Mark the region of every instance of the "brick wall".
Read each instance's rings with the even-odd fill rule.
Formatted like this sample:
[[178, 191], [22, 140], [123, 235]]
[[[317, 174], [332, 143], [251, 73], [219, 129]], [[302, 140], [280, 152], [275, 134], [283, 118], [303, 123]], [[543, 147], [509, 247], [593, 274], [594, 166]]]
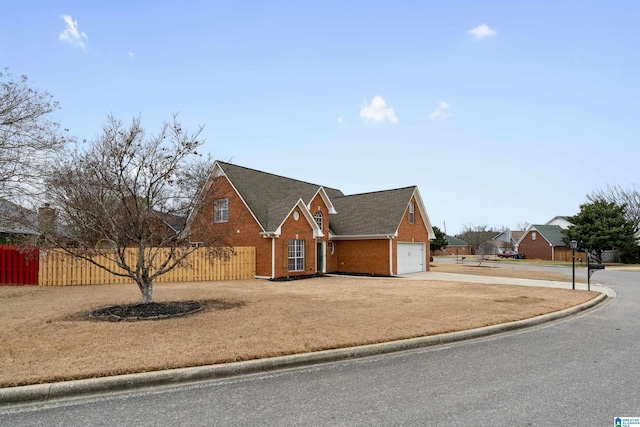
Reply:
[[326, 254], [325, 259], [326, 272], [335, 272], [337, 264], [337, 253], [334, 241], [334, 254], [330, 254], [329, 239], [329, 230], [331, 218], [329, 214], [329, 210], [319, 194], [318, 194], [309, 205], [311, 214], [315, 215], [316, 211], [320, 210], [322, 212], [323, 218], [322, 230], [324, 237], [318, 239], [318, 241], [323, 241], [325, 245], [325, 250]]
[[358, 273], [382, 275], [389, 275], [389, 239], [379, 240], [344, 240], [337, 242], [336, 252], [337, 254], [337, 271], [348, 273]]
[[[261, 228], [225, 176], [215, 178], [209, 191], [205, 196], [192, 225], [194, 232], [192, 240], [209, 243], [219, 236], [227, 246], [254, 246], [256, 250], [256, 275], [271, 277], [271, 240], [260, 236]], [[229, 198], [228, 222], [214, 223], [214, 200], [224, 198]]]
[[[283, 277], [313, 274], [317, 271], [315, 270], [316, 258], [316, 242], [313, 237], [313, 231], [311, 226], [300, 210], [296, 208], [286, 220], [282, 226], [280, 237], [276, 239], [276, 246], [275, 250], [276, 254], [275, 277]], [[288, 243], [289, 239], [304, 240], [305, 253], [304, 260], [304, 270], [300, 271], [289, 271], [288, 266]], [[294, 219], [296, 211], [298, 215], [298, 220]]]
[[526, 258], [533, 259], [552, 260], [552, 248], [547, 240], [543, 238], [539, 232], [535, 230], [530, 230], [525, 235], [518, 247], [518, 253], [524, 254]]
[[[409, 209], [408, 206], [399, 227], [398, 232], [398, 237], [394, 239], [393, 248], [395, 254], [397, 254], [397, 242], [421, 242], [426, 243], [425, 248], [426, 261], [425, 266], [427, 272], [430, 268], [429, 262], [430, 256], [430, 251], [429, 238], [425, 221], [422, 217], [418, 208], [415, 198], [410, 199], [415, 204], [414, 224], [411, 223], [409, 217]], [[397, 275], [397, 256], [394, 256], [393, 272]]]
[[443, 250], [437, 250], [432, 253], [433, 256], [454, 256], [458, 255], [460, 256], [464, 255], [465, 256], [470, 254], [470, 250], [469, 246], [448, 246]]

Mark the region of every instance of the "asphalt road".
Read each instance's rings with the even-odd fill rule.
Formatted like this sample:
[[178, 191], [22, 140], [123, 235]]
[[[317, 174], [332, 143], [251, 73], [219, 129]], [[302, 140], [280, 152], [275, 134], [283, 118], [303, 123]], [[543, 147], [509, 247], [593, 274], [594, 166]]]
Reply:
[[434, 348], [200, 383], [184, 386], [18, 406], [0, 411], [0, 426], [114, 426], [154, 426], [163, 425], [244, 426], [257, 425], [282, 426], [373, 425], [461, 426], [612, 426], [615, 416], [640, 416], [640, 275], [635, 272], [604, 271], [597, 273], [597, 280], [615, 290], [618, 295], [596, 308], [558, 322], [516, 332]]

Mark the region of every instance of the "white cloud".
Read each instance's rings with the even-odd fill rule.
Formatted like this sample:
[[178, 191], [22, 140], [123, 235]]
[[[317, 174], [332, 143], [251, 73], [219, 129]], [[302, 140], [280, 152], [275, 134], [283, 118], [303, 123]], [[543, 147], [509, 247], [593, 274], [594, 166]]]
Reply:
[[367, 123], [371, 122], [376, 123], [384, 122], [386, 120], [392, 123], [397, 123], [398, 120], [394, 113], [393, 109], [387, 106], [386, 102], [381, 96], [375, 96], [369, 105], [365, 102], [361, 108], [360, 115], [365, 121]]
[[340, 125], [341, 124], [344, 122], [344, 115], [340, 115], [337, 119], [337, 121]]
[[84, 40], [88, 40], [88, 36], [83, 32], [79, 32], [77, 21], [73, 19], [70, 15], [61, 15], [60, 17], [64, 20], [67, 26], [58, 36], [59, 40], [64, 41], [72, 45], [80, 48], [85, 49]]
[[130, 61], [132, 61], [135, 57], [135, 56], [134, 52], [129, 51], [128, 54]]
[[437, 108], [433, 112], [428, 115], [428, 118], [434, 120], [444, 120], [453, 117], [453, 113], [450, 111], [451, 109], [450, 105], [446, 102], [442, 101], [437, 101]]
[[479, 40], [484, 38], [487, 37], [495, 35], [497, 32], [491, 29], [488, 25], [484, 23], [468, 31], [468, 33], [474, 35], [476, 40]]

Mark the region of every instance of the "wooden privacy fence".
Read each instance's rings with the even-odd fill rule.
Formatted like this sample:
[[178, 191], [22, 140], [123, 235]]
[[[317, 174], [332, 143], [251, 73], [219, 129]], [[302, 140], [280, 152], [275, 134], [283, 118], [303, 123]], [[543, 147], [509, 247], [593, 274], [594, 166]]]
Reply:
[[[567, 262], [572, 262], [572, 251], [570, 248], [558, 247], [554, 247], [554, 261]], [[577, 251], [575, 253], [575, 260], [576, 264], [581, 264], [579, 262], [586, 263], [586, 253]]]
[[[198, 249], [189, 256], [184, 266], [179, 266], [155, 279], [153, 283], [234, 280], [254, 279], [255, 275], [255, 247], [235, 247], [229, 259], [217, 259], [211, 260], [204, 248]], [[76, 258], [61, 251], [42, 251], [40, 255], [40, 264], [39, 285], [46, 286], [87, 285], [135, 283], [131, 279], [111, 274], [103, 269], [87, 261]], [[117, 271], [122, 271], [114, 262], [99, 256], [95, 260], [104, 264]], [[137, 254], [136, 249], [127, 249], [128, 265], [134, 265]], [[170, 249], [160, 248], [162, 252]]]
[[16, 246], [0, 245], [0, 285], [38, 285], [38, 274], [39, 264], [38, 259], [39, 253], [38, 249]]

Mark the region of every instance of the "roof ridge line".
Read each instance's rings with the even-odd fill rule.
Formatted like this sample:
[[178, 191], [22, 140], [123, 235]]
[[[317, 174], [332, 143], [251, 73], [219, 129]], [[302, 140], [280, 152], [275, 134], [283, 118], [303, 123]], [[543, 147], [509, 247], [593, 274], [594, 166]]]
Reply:
[[351, 197], [352, 196], [366, 195], [386, 192], [403, 190], [412, 188], [413, 189], [417, 188], [416, 184], [410, 186], [402, 187], [398, 188], [394, 188], [383, 190], [379, 190], [367, 192], [358, 193], [345, 195], [344, 196], [334, 197], [334, 199], [337, 198]]
[[340, 189], [306, 181], [301, 180], [277, 174], [256, 169], [223, 161], [217, 160], [216, 162], [224, 165], [228, 165], [236, 167], [255, 172], [261, 173], [275, 177], [297, 182], [310, 185], [338, 191], [342, 191]]

